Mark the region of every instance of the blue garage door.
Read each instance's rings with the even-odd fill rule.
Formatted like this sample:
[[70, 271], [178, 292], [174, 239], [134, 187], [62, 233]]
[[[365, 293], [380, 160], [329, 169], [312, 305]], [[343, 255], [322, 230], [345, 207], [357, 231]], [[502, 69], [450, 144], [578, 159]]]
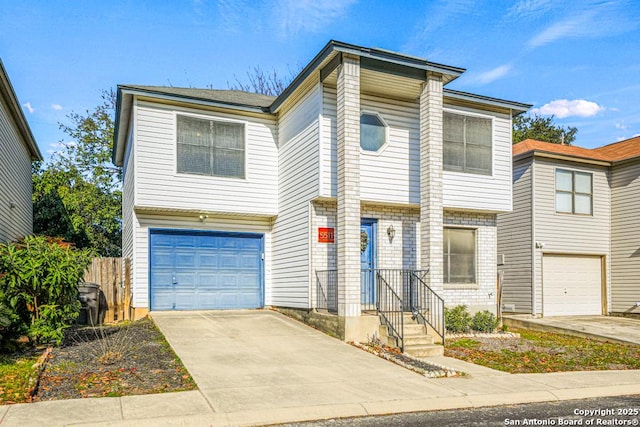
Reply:
[[263, 306], [262, 266], [263, 236], [258, 234], [201, 232], [195, 231], [151, 230], [150, 235], [150, 309], [155, 310], [184, 310], [258, 308]]

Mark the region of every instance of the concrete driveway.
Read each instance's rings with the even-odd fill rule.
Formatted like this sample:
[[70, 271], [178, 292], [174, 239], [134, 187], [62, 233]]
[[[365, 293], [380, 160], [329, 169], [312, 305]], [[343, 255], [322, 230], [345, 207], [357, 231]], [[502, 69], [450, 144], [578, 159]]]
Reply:
[[345, 405], [385, 400], [426, 398], [438, 394], [438, 386], [428, 382], [424, 377], [328, 336], [276, 312], [264, 310], [247, 311], [163, 312], [152, 313], [152, 317], [191, 374], [214, 411], [223, 413], [291, 407], [311, 407], [325, 405]]
[[592, 338], [603, 341], [638, 344], [640, 346], [640, 320], [636, 319], [610, 316], [572, 316], [532, 318], [526, 315], [514, 315], [510, 316], [505, 316], [505, 323], [510, 326], [519, 327], [543, 331], [556, 332], [582, 337]]

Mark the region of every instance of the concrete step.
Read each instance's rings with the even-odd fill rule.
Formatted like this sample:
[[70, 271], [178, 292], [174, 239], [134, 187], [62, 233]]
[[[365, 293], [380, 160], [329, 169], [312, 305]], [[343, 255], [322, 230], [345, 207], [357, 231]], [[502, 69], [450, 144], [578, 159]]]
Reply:
[[444, 353], [444, 347], [441, 345], [432, 344], [430, 345], [405, 345], [404, 351], [411, 356], [415, 357], [419, 357], [442, 356]]
[[404, 340], [405, 346], [416, 345], [430, 345], [434, 344], [434, 337], [425, 334], [415, 335], [407, 335], [405, 332]]

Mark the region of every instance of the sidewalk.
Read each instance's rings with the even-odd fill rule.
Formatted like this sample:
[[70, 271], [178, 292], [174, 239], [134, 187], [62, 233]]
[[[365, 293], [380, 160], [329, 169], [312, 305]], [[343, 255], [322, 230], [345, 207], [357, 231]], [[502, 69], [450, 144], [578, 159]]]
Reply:
[[542, 374], [508, 374], [444, 357], [429, 358], [435, 363], [467, 372], [467, 377], [429, 379], [328, 336], [277, 313], [265, 311], [153, 314], [154, 319], [199, 386], [197, 391], [115, 398], [99, 398], [0, 406], [0, 427], [15, 426], [53, 427], [58, 426], [226, 426], [270, 424], [322, 419], [476, 407], [640, 394], [640, 371], [602, 371]]
[[196, 391], [115, 398], [83, 399], [0, 406], [0, 427], [34, 426], [45, 427], [66, 426], [231, 426], [267, 424], [331, 418], [378, 415], [394, 413], [467, 408], [513, 404], [578, 399], [622, 395], [640, 394], [640, 371], [600, 371], [544, 374], [473, 374], [469, 377], [430, 379], [424, 379], [425, 384], [434, 385], [433, 397], [426, 398], [393, 400], [389, 398], [348, 403], [337, 402], [313, 406], [292, 406], [285, 400], [281, 400], [279, 405], [269, 408], [224, 413], [214, 411], [200, 391]]

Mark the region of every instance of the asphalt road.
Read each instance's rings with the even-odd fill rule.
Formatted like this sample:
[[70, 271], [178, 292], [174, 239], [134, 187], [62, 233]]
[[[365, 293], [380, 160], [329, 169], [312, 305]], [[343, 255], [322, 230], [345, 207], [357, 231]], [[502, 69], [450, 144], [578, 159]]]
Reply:
[[640, 395], [592, 399], [576, 400], [557, 402], [514, 405], [475, 409], [438, 411], [358, 418], [334, 419], [319, 421], [281, 425], [288, 427], [306, 427], [310, 426], [331, 427], [374, 427], [393, 426], [404, 427], [447, 426], [456, 427], [536, 425], [551, 426], [569, 426], [573, 425], [584, 426], [637, 426], [640, 419]]

